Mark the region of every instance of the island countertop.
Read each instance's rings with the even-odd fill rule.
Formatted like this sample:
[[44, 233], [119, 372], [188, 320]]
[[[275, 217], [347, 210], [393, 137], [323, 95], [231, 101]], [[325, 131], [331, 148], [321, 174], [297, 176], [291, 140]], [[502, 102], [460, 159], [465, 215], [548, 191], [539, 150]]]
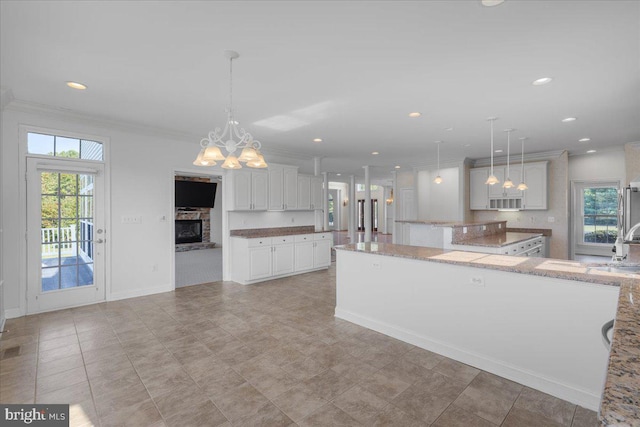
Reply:
[[490, 255], [481, 253], [445, 250], [441, 249], [371, 242], [337, 246], [336, 250], [342, 250], [452, 264], [557, 278], [619, 287], [620, 289], [606, 380], [600, 406], [600, 418], [604, 426], [640, 426], [640, 346], [640, 274], [614, 273], [592, 269], [599, 264], [586, 264], [573, 261], [498, 255]]
[[436, 227], [457, 227], [476, 226], [494, 224], [507, 223], [503, 220], [501, 221], [495, 220], [497, 221], [445, 221], [423, 220], [397, 220], [394, 222], [401, 223], [413, 224], [430, 225]]
[[524, 241], [537, 237], [543, 236], [543, 233], [531, 233], [511, 232], [507, 231], [506, 233], [494, 234], [461, 241], [456, 243], [458, 245], [478, 246], [485, 247], [501, 247]]

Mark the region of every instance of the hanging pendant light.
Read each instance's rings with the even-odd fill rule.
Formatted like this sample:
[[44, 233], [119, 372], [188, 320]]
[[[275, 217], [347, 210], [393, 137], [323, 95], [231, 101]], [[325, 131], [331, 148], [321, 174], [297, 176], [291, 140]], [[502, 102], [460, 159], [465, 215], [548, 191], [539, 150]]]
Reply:
[[515, 185], [510, 178], [510, 134], [511, 132], [517, 130], [515, 129], [506, 129], [505, 131], [507, 134], [508, 144], [507, 157], [507, 161], [506, 178], [502, 186], [503, 188], [508, 189], [515, 187]]
[[[237, 169], [242, 168], [241, 162], [246, 163], [248, 167], [257, 168], [264, 168], [268, 166], [263, 157], [259, 152], [262, 144], [258, 141], [253, 139], [252, 135], [242, 128], [238, 128], [238, 122], [233, 118], [232, 89], [232, 66], [233, 60], [239, 57], [238, 52], [228, 50], [224, 52], [225, 58], [229, 59], [229, 105], [227, 110], [227, 121], [223, 129], [219, 128], [209, 132], [207, 137], [199, 141], [202, 148], [193, 164], [200, 166], [211, 166], [215, 165], [217, 161], [224, 161], [221, 168], [230, 169]], [[228, 154], [226, 159], [220, 148], [224, 148]], [[240, 157], [236, 157], [235, 152], [241, 149]]]
[[434, 141], [437, 145], [437, 175], [433, 182], [436, 184], [440, 184], [444, 181], [443, 180], [440, 175], [440, 154], [439, 156], [440, 148], [440, 144], [444, 141]]
[[524, 141], [528, 138], [524, 137], [520, 137], [521, 143], [521, 181], [519, 185], [517, 186], [517, 190], [522, 191], [524, 191], [528, 189], [528, 187], [524, 181]]
[[494, 148], [494, 133], [493, 129], [494, 121], [497, 120], [497, 117], [490, 117], [486, 120], [490, 122], [491, 136], [491, 164], [490, 175], [485, 183], [489, 185], [494, 185], [500, 182], [494, 174], [493, 162]]

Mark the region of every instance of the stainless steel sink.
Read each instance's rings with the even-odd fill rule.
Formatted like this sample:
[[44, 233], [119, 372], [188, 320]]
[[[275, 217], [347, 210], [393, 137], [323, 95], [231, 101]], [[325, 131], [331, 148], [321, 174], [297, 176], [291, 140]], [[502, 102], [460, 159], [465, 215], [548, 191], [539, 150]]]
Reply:
[[640, 264], [607, 264], [609, 265], [597, 266], [593, 266], [589, 267], [589, 270], [595, 270], [599, 271], [615, 273], [632, 274], [640, 274]]

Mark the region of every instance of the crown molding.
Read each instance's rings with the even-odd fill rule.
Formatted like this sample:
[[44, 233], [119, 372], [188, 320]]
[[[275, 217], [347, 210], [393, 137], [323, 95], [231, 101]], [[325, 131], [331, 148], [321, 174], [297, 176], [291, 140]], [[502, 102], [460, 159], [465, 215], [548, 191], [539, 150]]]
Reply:
[[[524, 161], [533, 161], [550, 160], [558, 158], [567, 151], [565, 150], [558, 150], [554, 151], [524, 154]], [[490, 158], [485, 158], [481, 159], [478, 159], [473, 162], [473, 167], [479, 167], [490, 166], [491, 162]], [[499, 157], [494, 157], [494, 165], [502, 165], [507, 163], [507, 156], [503, 156]], [[521, 156], [520, 155], [516, 156], [509, 156], [510, 163], [517, 163], [521, 161]]]
[[13, 99], [6, 107], [6, 110], [35, 114], [43, 114], [55, 117], [64, 120], [76, 120], [90, 125], [151, 136], [178, 139], [182, 141], [188, 140], [199, 141], [203, 137], [197, 135], [165, 128], [144, 125], [134, 122], [107, 118], [103, 116], [80, 112], [62, 107], [57, 107], [39, 103], [17, 99]]
[[15, 99], [13, 93], [11, 89], [6, 87], [0, 87], [0, 111], [2, 111]]

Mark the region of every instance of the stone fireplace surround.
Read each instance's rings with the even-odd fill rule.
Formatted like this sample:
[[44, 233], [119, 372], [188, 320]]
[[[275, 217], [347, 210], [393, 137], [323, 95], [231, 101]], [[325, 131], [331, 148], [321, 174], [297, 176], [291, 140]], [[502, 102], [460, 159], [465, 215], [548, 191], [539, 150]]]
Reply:
[[[175, 244], [176, 252], [180, 252], [193, 250], [214, 248], [216, 244], [214, 242], [210, 242], [211, 238], [210, 229], [210, 208], [185, 208], [175, 207], [174, 220], [202, 220], [202, 242]], [[210, 178], [201, 177], [175, 176], [175, 180], [186, 181], [211, 182]]]

